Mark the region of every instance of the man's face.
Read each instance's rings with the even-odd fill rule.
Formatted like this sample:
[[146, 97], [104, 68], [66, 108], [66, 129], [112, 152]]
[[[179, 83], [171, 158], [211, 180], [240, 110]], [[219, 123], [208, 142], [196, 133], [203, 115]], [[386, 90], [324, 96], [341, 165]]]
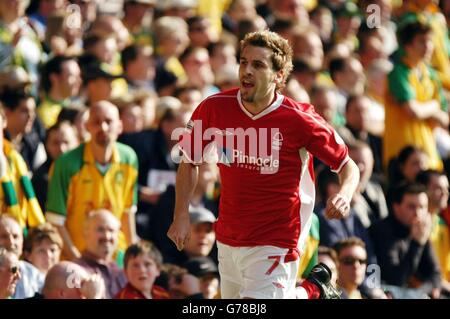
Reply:
[[0, 267], [0, 298], [6, 298], [14, 294], [18, 280], [20, 279], [19, 268], [19, 262], [17, 256], [13, 254], [9, 254], [4, 257], [3, 263]]
[[348, 151], [351, 158], [357, 165], [360, 171], [360, 185], [362, 188], [360, 191], [362, 192], [367, 184], [371, 176], [373, 171], [374, 161], [372, 153], [368, 147], [356, 149]]
[[354, 245], [342, 249], [338, 257], [339, 259], [339, 280], [340, 284], [344, 287], [349, 284], [356, 285], [358, 286], [364, 281], [367, 261], [367, 254], [364, 248], [358, 245]]
[[443, 175], [432, 175], [430, 180], [428, 184], [428, 194], [430, 202], [431, 203], [440, 210], [446, 209], [449, 197], [449, 182], [447, 176]]
[[420, 151], [414, 151], [407, 159], [404, 164], [400, 166], [400, 169], [403, 175], [407, 180], [411, 182], [414, 181], [417, 175], [421, 170], [425, 170], [427, 167], [427, 158], [426, 154]]
[[27, 259], [30, 262], [42, 272], [45, 273], [53, 266], [58, 263], [60, 258], [61, 248], [57, 244], [46, 238], [41, 241], [34, 244], [32, 248], [31, 253], [28, 254]]
[[104, 259], [110, 259], [112, 256], [116, 248], [118, 240], [119, 226], [118, 222], [114, 220], [112, 216], [107, 216], [99, 215], [90, 220], [86, 226], [85, 231], [85, 236], [86, 250], [99, 258]]
[[273, 69], [271, 58], [272, 51], [270, 49], [266, 48], [249, 45], [243, 49], [240, 59], [239, 73], [240, 85], [240, 91], [242, 99], [246, 102], [251, 103], [257, 102], [265, 98], [275, 90], [276, 83], [281, 81], [281, 70], [277, 73]]
[[205, 49], [198, 49], [189, 56], [186, 59], [183, 63], [186, 73], [189, 79], [189, 83], [196, 86], [203, 87], [208, 84], [213, 83], [214, 79], [214, 75], [212, 71], [207, 50]]
[[369, 115], [369, 110], [371, 106], [371, 101], [367, 98], [363, 97], [354, 100], [349, 106], [346, 112], [346, 116], [347, 122], [349, 126], [356, 130], [366, 132], [369, 119], [368, 117]]
[[32, 128], [35, 117], [36, 104], [33, 98], [27, 98], [21, 100], [18, 107], [14, 111], [6, 110], [7, 122], [7, 127], [8, 131], [18, 133], [26, 134], [30, 132]]
[[340, 84], [342, 89], [348, 94], [362, 94], [364, 90], [365, 81], [365, 77], [363, 72], [363, 68], [360, 62], [356, 59], [352, 58], [347, 61], [345, 67], [342, 71], [342, 80]]
[[46, 148], [49, 154], [52, 159], [56, 159], [60, 155], [74, 148], [78, 145], [78, 139], [75, 130], [71, 127], [67, 125], [63, 125], [60, 129], [51, 131], [47, 138], [46, 144]]
[[395, 216], [400, 222], [406, 226], [411, 227], [414, 222], [418, 219], [421, 219], [428, 214], [428, 198], [426, 193], [414, 194], [408, 194], [408, 193], [403, 196], [403, 200], [399, 203], [394, 203], [393, 207]]
[[68, 97], [73, 97], [79, 94], [80, 89], [82, 81], [81, 78], [81, 71], [79, 66], [75, 60], [69, 60], [62, 64], [61, 73], [57, 77], [58, 82], [60, 83], [63, 96]]
[[95, 144], [102, 147], [106, 147], [110, 145], [116, 141], [118, 136], [122, 131], [122, 125], [116, 108], [106, 104], [106, 105], [91, 107], [89, 119], [87, 123], [87, 128]]
[[5, 218], [0, 220], [0, 247], [4, 248], [12, 252], [17, 256], [21, 256], [22, 252], [23, 244], [23, 239], [22, 230], [19, 224], [15, 221], [9, 218]]
[[215, 239], [215, 234], [212, 223], [206, 222], [191, 225], [191, 237], [189, 241], [185, 246], [185, 251], [188, 256], [193, 257], [207, 256], [211, 252]]

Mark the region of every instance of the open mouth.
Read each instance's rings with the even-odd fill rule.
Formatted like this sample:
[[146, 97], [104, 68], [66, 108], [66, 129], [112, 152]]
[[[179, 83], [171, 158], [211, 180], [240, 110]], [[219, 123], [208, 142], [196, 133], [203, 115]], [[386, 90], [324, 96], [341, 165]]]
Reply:
[[244, 81], [241, 81], [241, 85], [245, 88], [252, 88], [254, 85], [254, 83], [250, 81], [246, 80], [242, 80]]

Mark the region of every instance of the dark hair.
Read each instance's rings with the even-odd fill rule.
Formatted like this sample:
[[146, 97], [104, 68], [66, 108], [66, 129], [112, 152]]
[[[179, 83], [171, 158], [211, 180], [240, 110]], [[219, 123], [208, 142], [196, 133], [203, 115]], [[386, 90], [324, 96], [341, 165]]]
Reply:
[[389, 180], [390, 182], [395, 181], [399, 181], [404, 179], [403, 173], [401, 171], [401, 166], [405, 164], [412, 154], [416, 153], [417, 152], [423, 152], [423, 150], [415, 146], [411, 145], [407, 145], [399, 152], [398, 156], [394, 158], [389, 162], [388, 167], [388, 174]]
[[51, 223], [45, 223], [31, 229], [24, 241], [24, 251], [30, 253], [31, 253], [34, 245], [40, 243], [44, 240], [47, 239], [58, 246], [61, 250], [63, 247], [63, 241], [58, 231]]
[[405, 195], [406, 194], [417, 194], [426, 193], [426, 187], [423, 185], [415, 182], [413, 183], [406, 182], [404, 181], [395, 186], [391, 196], [392, 203], [396, 203], [398, 204], [402, 202]]
[[367, 97], [363, 94], [356, 94], [354, 95], [350, 95], [347, 100], [345, 107], [346, 112], [348, 112], [349, 106], [356, 101], [362, 98]]
[[10, 110], [13, 111], [20, 105], [21, 101], [26, 100], [34, 97], [24, 89], [14, 89], [6, 88], [0, 95], [0, 100], [5, 108]]
[[353, 236], [339, 241], [333, 247], [337, 254], [337, 255], [345, 248], [355, 246], [359, 246], [365, 249], [366, 249], [366, 246], [364, 242], [361, 238]]
[[422, 35], [430, 33], [432, 30], [430, 26], [426, 23], [418, 21], [416, 22], [409, 23], [401, 27], [400, 27], [397, 33], [397, 37], [400, 45], [405, 46], [413, 42], [414, 38], [418, 35]]
[[62, 70], [62, 66], [65, 62], [70, 61], [72, 61], [77, 62], [75, 58], [70, 56], [55, 56], [55, 57], [51, 59], [44, 65], [42, 69], [41, 80], [41, 87], [44, 91], [45, 92], [49, 92], [51, 88], [51, 86], [50, 75], [54, 73], [57, 74], [61, 74]]
[[419, 172], [416, 178], [416, 182], [417, 182], [425, 186], [427, 186], [433, 176], [446, 176], [445, 174], [436, 170], [431, 169], [427, 169], [427, 170]]
[[139, 53], [139, 49], [138, 45], [134, 44], [127, 46], [121, 53], [121, 62], [124, 70], [126, 70], [129, 63], [137, 59]]
[[161, 253], [155, 245], [149, 241], [141, 240], [139, 243], [130, 245], [127, 249], [125, 253], [124, 260], [124, 268], [128, 268], [128, 263], [131, 259], [144, 254], [148, 255], [157, 265], [159, 269], [162, 265], [163, 259]]
[[330, 75], [333, 80], [335, 80], [335, 75], [337, 72], [341, 72], [345, 69], [346, 63], [346, 58], [334, 58], [336, 59], [332, 59], [329, 63], [329, 69]]

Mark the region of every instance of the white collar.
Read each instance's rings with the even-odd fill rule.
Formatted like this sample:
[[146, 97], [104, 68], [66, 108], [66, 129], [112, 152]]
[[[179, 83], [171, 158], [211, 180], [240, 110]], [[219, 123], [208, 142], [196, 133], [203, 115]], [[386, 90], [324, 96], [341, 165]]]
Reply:
[[253, 120], [256, 120], [270, 113], [278, 108], [281, 104], [284, 98], [284, 96], [275, 92], [276, 97], [274, 102], [269, 106], [266, 108], [261, 112], [255, 115], [254, 115], [247, 110], [244, 106], [242, 102], [241, 94], [239, 89], [237, 95], [237, 99], [240, 107], [243, 112], [249, 117]]

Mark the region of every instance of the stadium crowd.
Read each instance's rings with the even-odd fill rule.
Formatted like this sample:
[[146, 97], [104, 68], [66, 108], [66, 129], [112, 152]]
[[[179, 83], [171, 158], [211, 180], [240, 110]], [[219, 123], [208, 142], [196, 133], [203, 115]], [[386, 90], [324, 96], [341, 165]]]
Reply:
[[302, 281], [317, 262], [325, 263], [333, 272], [333, 280], [344, 298], [450, 298], [450, 220], [449, 197], [450, 143], [448, 105], [450, 98], [450, 0], [83, 0], [1, 0], [0, 9], [0, 298], [101, 298], [142, 299], [221, 298], [214, 224], [219, 214], [220, 180], [216, 164], [202, 163], [190, 207], [191, 237], [183, 251], [178, 251], [166, 234], [173, 218], [178, 150], [172, 131], [185, 127], [196, 106], [210, 95], [239, 86], [239, 42], [248, 32], [269, 29], [285, 37], [293, 47], [294, 68], [282, 93], [298, 101], [311, 103], [319, 114], [332, 125], [349, 147], [349, 154], [360, 169], [361, 180], [348, 217], [331, 221], [324, 216], [325, 202], [337, 191], [338, 176], [317, 159], [314, 163], [317, 193], [312, 227], [302, 251], [298, 281]]

